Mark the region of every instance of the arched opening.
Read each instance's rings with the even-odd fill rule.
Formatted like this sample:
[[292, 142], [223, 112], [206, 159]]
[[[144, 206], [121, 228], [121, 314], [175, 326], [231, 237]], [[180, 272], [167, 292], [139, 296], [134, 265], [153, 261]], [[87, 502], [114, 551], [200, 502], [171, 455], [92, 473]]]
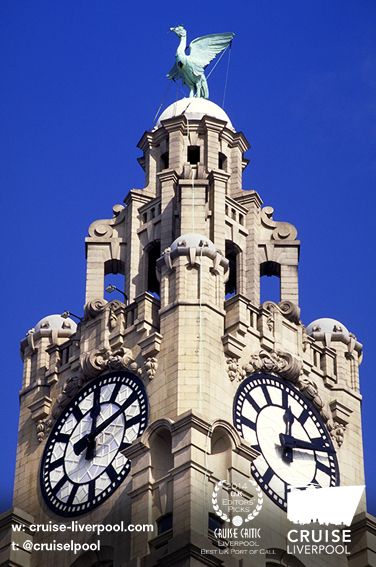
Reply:
[[106, 298], [109, 300], [113, 300], [116, 299], [125, 303], [126, 303], [125, 288], [124, 263], [118, 260], [107, 260], [104, 264], [104, 286]]
[[225, 255], [229, 263], [229, 276], [227, 281], [225, 285], [225, 299], [229, 299], [231, 297], [235, 295], [239, 292], [238, 288], [239, 274], [239, 260], [240, 250], [236, 244], [229, 240], [226, 240], [225, 247]]
[[150, 448], [152, 471], [154, 481], [156, 481], [168, 474], [169, 470], [173, 468], [172, 441], [170, 431], [165, 427], [159, 429], [152, 434], [150, 438]]
[[260, 264], [260, 302], [261, 304], [267, 301], [272, 301], [276, 303], [279, 303], [281, 299], [281, 279], [280, 281], [281, 269], [280, 265], [276, 262], [267, 261]]
[[228, 479], [229, 470], [232, 464], [232, 451], [233, 445], [228, 431], [223, 426], [216, 426], [213, 431], [211, 438], [211, 450], [209, 458], [209, 465], [211, 469], [216, 471], [216, 476], [224, 480]]
[[216, 427], [213, 432], [211, 440], [211, 454], [216, 455], [220, 454], [232, 449], [232, 444], [229, 436], [225, 429], [220, 427]]
[[161, 255], [160, 242], [156, 240], [149, 244], [145, 250], [146, 258], [146, 291], [147, 291], [159, 299], [160, 295], [160, 284], [157, 277], [156, 264], [158, 259]]

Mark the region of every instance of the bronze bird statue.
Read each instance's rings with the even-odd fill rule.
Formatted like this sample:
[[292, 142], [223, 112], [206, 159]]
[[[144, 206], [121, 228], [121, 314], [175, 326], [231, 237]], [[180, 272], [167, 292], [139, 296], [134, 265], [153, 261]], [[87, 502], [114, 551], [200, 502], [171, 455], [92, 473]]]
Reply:
[[180, 38], [180, 42], [176, 54], [174, 65], [167, 75], [168, 78], [174, 80], [181, 80], [190, 90], [189, 97], [195, 97], [208, 98], [209, 94], [208, 86], [204, 71], [207, 65], [220, 53], [230, 45], [235, 34], [231, 32], [230, 33], [212, 34], [200, 37], [193, 40], [189, 45], [190, 53], [186, 55], [187, 33], [183, 26], [180, 25], [169, 29], [173, 32]]

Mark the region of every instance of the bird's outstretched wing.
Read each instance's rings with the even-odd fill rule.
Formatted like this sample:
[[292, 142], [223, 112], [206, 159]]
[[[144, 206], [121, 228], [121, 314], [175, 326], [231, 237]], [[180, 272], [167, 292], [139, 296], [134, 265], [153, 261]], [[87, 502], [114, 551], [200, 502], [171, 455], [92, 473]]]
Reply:
[[231, 32], [227, 33], [211, 34], [194, 39], [190, 44], [190, 53], [189, 58], [191, 63], [198, 67], [204, 68], [221, 52], [230, 44], [235, 34]]
[[167, 75], [167, 78], [170, 79], [174, 80], [179, 77], [179, 69], [177, 63], [175, 63], [173, 67], [170, 70]]

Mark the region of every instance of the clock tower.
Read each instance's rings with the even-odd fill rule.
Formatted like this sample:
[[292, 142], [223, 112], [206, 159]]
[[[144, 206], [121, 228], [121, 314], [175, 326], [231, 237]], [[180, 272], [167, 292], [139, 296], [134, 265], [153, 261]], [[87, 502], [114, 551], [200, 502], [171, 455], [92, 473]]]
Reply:
[[[144, 189], [130, 189], [122, 205], [114, 205], [112, 218], [92, 222], [86, 240], [86, 296], [83, 314], [78, 325], [67, 314], [46, 316], [29, 331], [20, 346], [24, 363], [13, 510], [0, 518], [0, 565], [31, 567], [145, 567], [226, 566], [230, 567], [293, 566], [364, 567], [376, 565], [375, 522], [365, 511], [365, 498], [360, 501], [352, 526], [348, 554], [289, 554], [287, 534], [293, 525], [286, 515], [289, 486], [314, 484], [324, 488], [364, 485], [359, 368], [363, 346], [341, 322], [323, 317], [306, 326], [301, 321], [298, 290], [299, 239], [294, 225], [279, 219], [271, 206], [265, 206], [256, 191], [242, 189], [242, 176], [249, 144], [221, 107], [206, 99], [192, 98], [177, 101], [165, 109], [152, 131], [145, 132], [138, 145], [146, 180]], [[104, 278], [109, 274], [122, 274], [125, 280], [118, 299], [105, 298]], [[279, 298], [260, 302], [260, 288], [264, 277], [279, 279]], [[240, 488], [245, 501], [256, 500], [258, 509], [231, 509], [233, 487]], [[72, 542], [81, 545], [80, 551], [59, 551], [56, 544]], [[259, 530], [258, 553], [251, 553], [252, 528]], [[230, 528], [248, 527], [247, 536], [233, 538]], [[222, 532], [229, 551], [224, 551], [216, 534]], [[87, 526], [106, 526], [101, 533]], [[26, 540], [32, 542], [33, 549], [23, 547]]]

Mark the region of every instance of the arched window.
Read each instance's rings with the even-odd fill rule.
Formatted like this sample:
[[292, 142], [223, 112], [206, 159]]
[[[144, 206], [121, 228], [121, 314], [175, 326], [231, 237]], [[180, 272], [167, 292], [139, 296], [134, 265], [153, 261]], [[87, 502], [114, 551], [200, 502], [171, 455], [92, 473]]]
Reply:
[[280, 280], [281, 270], [280, 264], [274, 262], [268, 261], [260, 264], [260, 302], [261, 304], [267, 301], [272, 301], [278, 303], [281, 299], [281, 284]]
[[225, 255], [229, 263], [229, 277], [225, 285], [225, 298], [228, 299], [233, 296], [239, 293], [238, 287], [239, 275], [239, 255], [240, 251], [237, 245], [230, 240], [226, 240], [225, 247]]
[[165, 427], [159, 429], [152, 434], [150, 438], [150, 448], [152, 471], [154, 481], [156, 481], [168, 474], [169, 470], [173, 467], [172, 442], [170, 431]]
[[154, 241], [149, 244], [145, 250], [146, 258], [146, 290], [159, 298], [160, 290], [160, 286], [159, 282], [157, 278], [156, 269], [156, 265], [157, 261], [161, 254], [160, 241]]
[[213, 431], [211, 439], [211, 452], [208, 459], [211, 470], [215, 470], [219, 478], [223, 479], [227, 479], [232, 463], [232, 451], [233, 445], [228, 431], [224, 427], [217, 425]]

